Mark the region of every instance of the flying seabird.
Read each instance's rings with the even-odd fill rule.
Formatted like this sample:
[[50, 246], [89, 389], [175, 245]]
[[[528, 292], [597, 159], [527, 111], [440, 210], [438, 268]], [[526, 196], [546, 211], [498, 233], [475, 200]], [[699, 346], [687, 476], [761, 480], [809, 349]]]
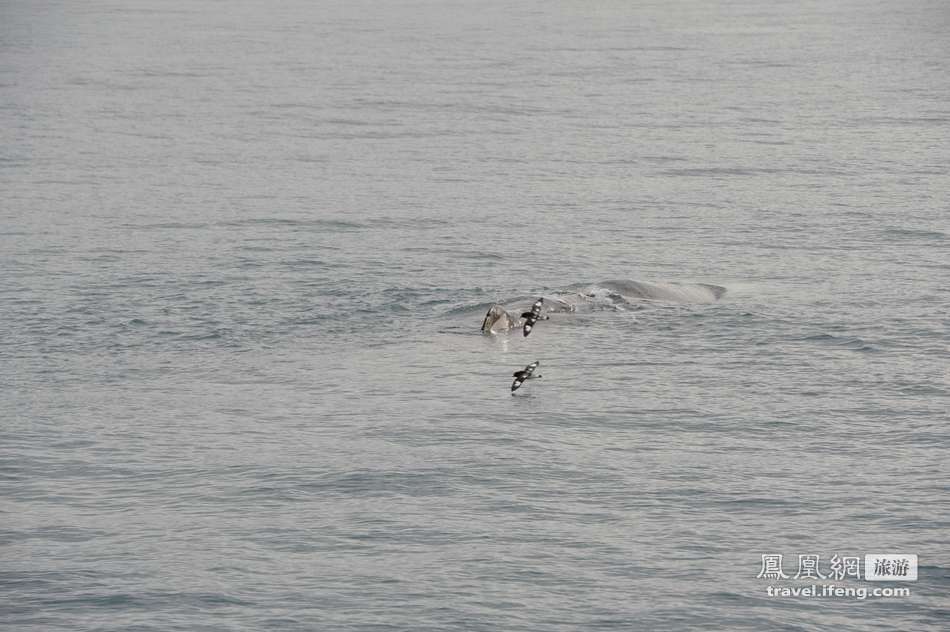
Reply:
[[522, 313], [521, 317], [525, 319], [523, 331], [523, 335], [527, 337], [538, 320], [546, 320], [550, 317], [541, 315], [541, 311], [544, 299], [541, 297], [532, 306], [531, 311]]
[[513, 373], [514, 380], [511, 386], [512, 395], [514, 395], [514, 391], [521, 387], [526, 380], [538, 378], [542, 378], [541, 374], [534, 376], [533, 373], [538, 366], [539, 366], [540, 362], [536, 360], [525, 367], [525, 369]]

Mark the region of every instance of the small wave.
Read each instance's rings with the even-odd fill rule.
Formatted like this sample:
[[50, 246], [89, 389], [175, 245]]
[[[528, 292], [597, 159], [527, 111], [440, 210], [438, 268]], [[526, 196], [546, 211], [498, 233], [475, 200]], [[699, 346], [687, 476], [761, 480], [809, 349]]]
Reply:
[[947, 234], [939, 231], [924, 229], [902, 228], [896, 227], [892, 227], [884, 230], [884, 234], [894, 238], [918, 240], [918, 239], [933, 240], [943, 240], [947, 239]]
[[663, 175], [672, 176], [695, 177], [722, 177], [755, 175], [764, 172], [753, 168], [731, 167], [715, 167], [701, 168], [698, 167], [694, 168], [683, 168], [667, 169], [660, 172]]
[[457, 259], [468, 259], [481, 262], [505, 261], [505, 256], [496, 253], [479, 250], [471, 250], [444, 248], [435, 248], [428, 246], [408, 246], [401, 249], [403, 252], [427, 254], [430, 255], [448, 255]]
[[836, 336], [831, 334], [824, 333], [807, 336], [802, 339], [807, 342], [814, 342], [848, 350], [863, 352], [871, 352], [878, 351], [878, 348], [861, 338], [852, 336]]
[[0, 543], [8, 544], [18, 542], [33, 540], [42, 540], [52, 542], [78, 543], [93, 540], [108, 533], [98, 529], [88, 529], [66, 525], [43, 526], [30, 530], [0, 530]]
[[[323, 259], [319, 259], [312, 257], [301, 257], [303, 258], [290, 259], [281, 261], [280, 265], [287, 268], [296, 270], [309, 268], [326, 269], [345, 268], [342, 264], [331, 262]], [[266, 265], [259, 262], [253, 262], [253, 264]]]
[[429, 229], [451, 225], [448, 221], [443, 219], [432, 217], [402, 218], [382, 217], [368, 220], [369, 226], [376, 228], [398, 229], [401, 228], [417, 230], [420, 229]]
[[898, 386], [900, 392], [906, 394], [936, 397], [946, 397], [950, 395], [950, 391], [940, 385], [933, 383], [925, 383], [905, 383]]
[[126, 223], [121, 226], [122, 228], [138, 230], [201, 230], [209, 228], [209, 224], [202, 222], [188, 223], [190, 222], [161, 222], [157, 223], [137, 224]]
[[367, 224], [347, 220], [333, 219], [300, 219], [259, 217], [219, 222], [219, 226], [234, 227], [273, 226], [278, 227], [305, 228], [317, 228], [328, 231], [341, 232], [355, 231], [367, 228]]

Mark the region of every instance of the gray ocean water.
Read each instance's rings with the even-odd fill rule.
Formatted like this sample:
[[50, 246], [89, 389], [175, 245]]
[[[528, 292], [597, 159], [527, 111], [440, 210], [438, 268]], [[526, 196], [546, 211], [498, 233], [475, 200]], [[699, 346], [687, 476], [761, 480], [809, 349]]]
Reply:
[[[950, 629], [950, 290], [950, 5], [939, 0], [794, 2], [366, 1], [280, 2], [1, 0], [0, 28], [0, 627], [11, 630], [892, 630]], [[877, 584], [846, 577], [839, 587], [910, 587], [905, 597], [769, 597], [767, 588], [813, 582], [759, 578], [763, 555], [783, 554], [785, 574], [795, 575], [798, 556], [860, 556], [874, 553], [918, 554], [919, 581]], [[539, 323], [532, 334], [481, 335], [478, 326], [491, 303], [512, 307], [569, 292], [585, 295], [577, 310]], [[687, 289], [702, 282], [727, 289], [720, 300], [646, 300], [617, 291], [635, 281]], [[537, 358], [544, 375], [510, 396], [511, 373]]]

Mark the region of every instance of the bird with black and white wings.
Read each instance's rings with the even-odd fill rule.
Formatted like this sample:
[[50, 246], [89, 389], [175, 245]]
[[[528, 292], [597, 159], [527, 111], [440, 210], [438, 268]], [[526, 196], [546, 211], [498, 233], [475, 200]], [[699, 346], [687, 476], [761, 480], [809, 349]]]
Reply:
[[534, 372], [541, 363], [537, 360], [526, 366], [523, 370], [514, 372], [513, 374], [514, 380], [511, 386], [512, 395], [514, 395], [514, 391], [520, 388], [525, 381], [543, 377], [539, 374], [534, 376]]
[[546, 320], [550, 318], [547, 316], [542, 316], [541, 312], [544, 300], [543, 297], [537, 300], [532, 306], [531, 311], [521, 313], [521, 317], [525, 319], [523, 330], [523, 335], [527, 337], [538, 320]]

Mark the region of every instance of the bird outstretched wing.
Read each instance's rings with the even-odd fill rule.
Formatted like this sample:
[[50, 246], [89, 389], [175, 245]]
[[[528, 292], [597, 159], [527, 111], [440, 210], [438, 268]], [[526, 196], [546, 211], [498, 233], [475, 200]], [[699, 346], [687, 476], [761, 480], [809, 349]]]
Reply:
[[535, 361], [526, 366], [523, 370], [514, 372], [513, 374], [514, 380], [511, 386], [512, 393], [522, 386], [525, 381], [532, 378], [535, 370], [539, 365], [539, 361]]
[[530, 312], [524, 312], [521, 316], [526, 320], [523, 329], [523, 335], [527, 338], [537, 321], [542, 319], [546, 319], [546, 317], [542, 317], [541, 313], [544, 299], [540, 298], [533, 304]]

